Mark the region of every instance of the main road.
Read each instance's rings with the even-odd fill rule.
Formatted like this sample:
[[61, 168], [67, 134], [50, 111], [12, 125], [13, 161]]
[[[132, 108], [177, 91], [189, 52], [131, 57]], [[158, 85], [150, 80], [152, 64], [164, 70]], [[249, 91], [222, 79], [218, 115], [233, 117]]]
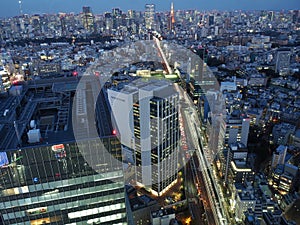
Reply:
[[206, 220], [205, 216], [206, 212], [202, 201], [198, 197], [199, 194], [197, 182], [199, 182], [195, 168], [194, 164], [192, 162], [191, 157], [193, 157], [193, 152], [188, 149], [194, 149], [194, 147], [190, 139], [190, 135], [185, 122], [183, 119], [182, 114], [185, 111], [184, 102], [181, 102], [180, 107], [179, 105], [180, 110], [179, 119], [180, 124], [181, 142], [181, 151], [180, 151], [184, 168], [184, 177], [185, 193], [190, 213], [191, 213], [193, 222], [200, 225], [206, 225], [205, 220]]
[[[228, 225], [227, 215], [224, 211], [224, 200], [223, 196], [220, 196], [221, 191], [218, 186], [217, 181], [212, 172], [211, 165], [207, 160], [212, 157], [208, 154], [207, 146], [205, 150], [203, 143], [204, 140], [202, 135], [201, 124], [199, 120], [197, 111], [191, 99], [183, 89], [179, 87], [179, 85], [175, 83], [175, 87], [179, 93], [180, 103], [180, 113], [184, 126], [184, 130], [186, 134], [186, 138], [191, 151], [186, 155], [190, 158], [186, 167], [191, 169], [191, 173], [188, 173], [187, 176], [192, 175], [192, 181], [197, 185], [199, 200], [203, 203], [207, 221], [209, 225]], [[154, 36], [152, 36], [157, 47], [159, 54], [163, 60], [167, 68], [166, 72], [170, 74], [172, 71], [160, 45], [160, 41]], [[202, 212], [197, 208], [191, 207], [190, 208], [193, 217], [199, 219], [195, 216]]]
[[[180, 100], [180, 112], [181, 114], [187, 141], [189, 144], [189, 161], [187, 166], [191, 168], [191, 173], [187, 174], [187, 176], [192, 176], [194, 184], [197, 186], [198, 192], [198, 198], [203, 204], [205, 211], [206, 218], [209, 225], [224, 225], [228, 224], [224, 211], [221, 204], [222, 198], [220, 197], [217, 185], [212, 175], [210, 163], [207, 162], [205, 149], [203, 145], [203, 139], [201, 135], [200, 128], [200, 122], [197, 116], [197, 111], [194, 106], [191, 100], [186, 93], [178, 84], [174, 84], [177, 91], [178, 91]], [[197, 214], [201, 214], [201, 211], [195, 212], [191, 210], [193, 215]]]

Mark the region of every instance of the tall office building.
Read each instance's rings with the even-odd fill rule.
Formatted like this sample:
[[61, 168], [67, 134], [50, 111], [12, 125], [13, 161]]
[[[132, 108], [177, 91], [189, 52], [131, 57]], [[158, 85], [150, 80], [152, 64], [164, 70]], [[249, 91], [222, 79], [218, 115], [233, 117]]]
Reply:
[[215, 21], [214, 16], [215, 15], [211, 15], [210, 14], [209, 19], [208, 23], [209, 21], [209, 26], [213, 26], [214, 24], [214, 19]]
[[[121, 147], [118, 137], [114, 134], [110, 121], [108, 106], [105, 102], [104, 93], [101, 91], [98, 102], [95, 87], [99, 84], [97, 79], [88, 80], [80, 84], [76, 90], [78, 83], [77, 78], [63, 78], [49, 82], [47, 79], [29, 83], [16, 96], [12, 96], [2, 99], [0, 109], [10, 109], [6, 117], [0, 119], [0, 150], [0, 219], [5, 225], [12, 224], [33, 225], [46, 224], [81, 225], [92, 224], [123, 225], [127, 224], [126, 214], [123, 169], [120, 161]], [[95, 115], [90, 116], [86, 113], [91, 111], [96, 101]], [[23, 104], [10, 104], [17, 99]], [[15, 126], [11, 126], [12, 118], [16, 119]], [[94, 130], [91, 125], [95, 125]]]
[[67, 24], [66, 18], [66, 14], [62, 13], [61, 12], [59, 16], [60, 20], [61, 30], [61, 35], [66, 35], [67, 33], [67, 27], [66, 22]]
[[153, 29], [155, 24], [155, 5], [153, 4], [146, 4], [145, 7], [145, 25], [147, 29]]
[[113, 17], [121, 17], [122, 13], [123, 12], [119, 9], [121, 8], [114, 8], [113, 7], [112, 12]]
[[112, 110], [112, 113], [116, 121], [117, 128], [120, 133], [122, 147], [125, 160], [135, 165], [135, 177], [136, 181], [152, 189], [154, 194], [160, 195], [166, 191], [177, 179], [177, 168], [179, 144], [178, 107], [178, 94], [169, 82], [160, 80], [148, 80], [138, 79], [121, 89], [113, 88], [108, 90], [108, 95]]
[[136, 11], [131, 9], [129, 11], [128, 9], [127, 15], [129, 19], [135, 19], [136, 17]]
[[292, 17], [293, 24], [294, 23], [299, 23], [300, 14], [300, 10], [293, 10]]
[[274, 11], [269, 11], [268, 13], [268, 17], [270, 21], [274, 21]]
[[284, 76], [289, 74], [290, 68], [290, 61], [291, 53], [289, 49], [280, 49], [277, 51], [276, 60], [276, 65], [275, 72], [278, 73], [280, 74], [278, 75], [282, 75]]
[[91, 7], [84, 6], [83, 9], [82, 17], [83, 25], [85, 30], [90, 33], [95, 32], [94, 16], [92, 12]]

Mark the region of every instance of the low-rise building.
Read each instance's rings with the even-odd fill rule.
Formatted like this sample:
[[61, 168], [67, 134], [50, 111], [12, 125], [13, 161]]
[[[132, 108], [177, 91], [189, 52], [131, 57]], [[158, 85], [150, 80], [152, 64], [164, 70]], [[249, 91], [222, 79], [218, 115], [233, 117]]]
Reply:
[[236, 197], [235, 216], [237, 221], [241, 221], [245, 219], [245, 215], [244, 213], [249, 209], [255, 210], [256, 199], [254, 195], [253, 196], [253, 191], [247, 191], [245, 190], [240, 193], [238, 193]]
[[171, 221], [175, 220], [175, 214], [174, 210], [170, 208], [171, 209], [162, 209], [155, 211], [151, 213], [151, 219], [152, 225], [168, 225], [172, 222]]
[[296, 128], [294, 125], [287, 123], [281, 123], [274, 126], [272, 131], [273, 139], [274, 144], [283, 145], [287, 145], [289, 142], [290, 136], [295, 132]]

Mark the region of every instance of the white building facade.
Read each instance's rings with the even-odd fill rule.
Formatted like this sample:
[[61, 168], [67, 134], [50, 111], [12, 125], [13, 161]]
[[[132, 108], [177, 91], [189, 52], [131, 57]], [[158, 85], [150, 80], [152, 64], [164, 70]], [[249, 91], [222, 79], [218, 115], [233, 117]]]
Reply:
[[108, 96], [117, 129], [120, 134], [121, 143], [123, 148], [123, 155], [127, 161], [135, 165], [135, 178], [137, 182], [152, 189], [153, 193], [159, 195], [163, 194], [168, 188], [177, 181], [179, 141], [178, 106], [179, 99], [178, 94], [173, 88], [172, 84], [166, 81], [158, 80], [147, 80], [139, 79], [121, 89], [112, 89], [108, 90]]

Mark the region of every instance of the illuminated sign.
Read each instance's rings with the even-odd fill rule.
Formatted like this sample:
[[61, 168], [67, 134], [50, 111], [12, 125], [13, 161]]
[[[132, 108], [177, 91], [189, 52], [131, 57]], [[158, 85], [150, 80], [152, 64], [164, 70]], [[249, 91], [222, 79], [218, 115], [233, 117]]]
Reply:
[[53, 145], [52, 147], [52, 151], [56, 152], [55, 153], [55, 157], [58, 159], [61, 159], [66, 157], [66, 152], [63, 144], [59, 144], [57, 145]]
[[47, 207], [39, 207], [41, 208], [30, 209], [26, 211], [26, 214], [29, 215], [36, 215], [44, 213], [48, 212], [47, 211]]
[[2, 167], [9, 164], [8, 158], [6, 152], [0, 152], [0, 167]]
[[57, 144], [59, 145], [54, 145], [52, 146], [52, 150], [55, 152], [59, 152], [64, 150], [64, 145], [62, 144]]

